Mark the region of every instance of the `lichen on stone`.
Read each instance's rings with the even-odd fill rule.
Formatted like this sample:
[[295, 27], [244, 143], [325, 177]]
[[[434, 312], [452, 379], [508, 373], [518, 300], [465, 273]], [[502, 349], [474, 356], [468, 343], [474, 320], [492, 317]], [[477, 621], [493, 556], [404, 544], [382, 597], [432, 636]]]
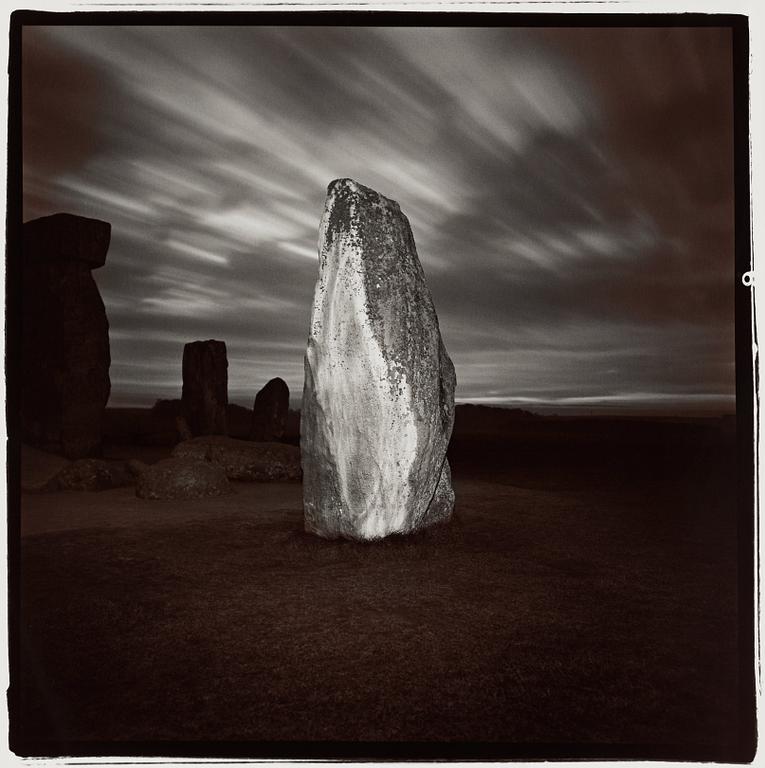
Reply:
[[417, 254], [410, 226], [397, 203], [351, 180], [342, 178], [330, 184], [320, 232], [320, 263], [306, 357], [303, 414], [301, 418], [306, 528], [322, 535], [372, 539], [392, 533], [406, 533], [428, 523], [430, 503], [439, 504], [439, 519], [453, 507], [453, 496], [442, 488], [436, 503], [436, 489], [444, 484], [443, 466], [453, 420], [454, 371], [441, 339], [437, 317]]

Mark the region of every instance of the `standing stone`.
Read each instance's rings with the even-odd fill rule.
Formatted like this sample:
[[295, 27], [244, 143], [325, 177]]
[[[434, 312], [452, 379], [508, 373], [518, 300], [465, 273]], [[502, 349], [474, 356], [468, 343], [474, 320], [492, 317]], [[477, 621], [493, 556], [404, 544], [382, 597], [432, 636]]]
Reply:
[[227, 434], [226, 410], [227, 406], [227, 355], [225, 342], [216, 340], [188, 342], [184, 347], [182, 367], [183, 382], [182, 391], [183, 414], [193, 435]]
[[61, 213], [26, 222], [23, 226], [22, 255], [22, 431], [24, 440], [33, 445], [61, 452], [70, 459], [99, 454], [101, 444], [103, 415], [110, 391], [108, 322], [104, 305], [91, 271], [104, 265], [110, 241], [111, 227], [109, 223], [65, 213]]
[[453, 425], [455, 370], [441, 339], [437, 317], [418, 257], [409, 224], [396, 203], [347, 178], [330, 183], [320, 230], [319, 277], [316, 285], [306, 357], [301, 428], [305, 528], [321, 536], [367, 540], [414, 531], [450, 518], [454, 503], [446, 452]]
[[268, 442], [280, 440], [284, 436], [289, 402], [289, 388], [284, 380], [277, 377], [269, 381], [258, 393], [254, 401], [250, 439], [254, 441], [263, 441]]

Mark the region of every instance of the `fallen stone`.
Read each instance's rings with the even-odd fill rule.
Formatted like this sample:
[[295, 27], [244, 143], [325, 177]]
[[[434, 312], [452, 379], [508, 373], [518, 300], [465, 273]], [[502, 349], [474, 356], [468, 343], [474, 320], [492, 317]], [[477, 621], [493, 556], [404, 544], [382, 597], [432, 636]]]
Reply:
[[136, 496], [147, 499], [167, 500], [192, 499], [224, 495], [231, 493], [233, 489], [222, 468], [209, 462], [185, 458], [169, 458], [148, 466], [138, 474], [136, 481]]
[[225, 342], [208, 340], [188, 343], [184, 347], [182, 367], [183, 382], [182, 391], [183, 414], [193, 435], [227, 434], [226, 410], [228, 401], [227, 390], [227, 355]]
[[377, 539], [394, 534], [406, 534], [448, 519], [455, 505], [446, 454], [454, 419], [455, 370], [441, 339], [436, 313], [417, 254], [409, 224], [397, 203], [351, 180], [343, 178], [330, 184], [320, 229], [320, 260], [306, 354], [301, 429], [305, 530], [327, 538]]
[[298, 447], [286, 444], [270, 442], [258, 443], [221, 436], [197, 437], [178, 444], [172, 451], [173, 457], [207, 461], [223, 468], [229, 480], [267, 482], [272, 481], [298, 481], [301, 477], [300, 452]]
[[289, 387], [283, 379], [277, 377], [272, 379], [258, 392], [254, 401], [250, 439], [256, 441], [270, 442], [279, 440], [284, 436], [287, 419], [289, 400]]
[[22, 335], [21, 384], [22, 394], [21, 411], [23, 440], [34, 446], [63, 453], [69, 459], [99, 454], [104, 410], [110, 392], [108, 323], [105, 308], [90, 270], [104, 265], [110, 240], [110, 225], [106, 222], [63, 213], [29, 221], [23, 225], [21, 320]]
[[101, 491], [133, 484], [134, 479], [125, 462], [115, 461], [106, 461], [98, 459], [81, 459], [72, 462], [58, 473], [51, 481], [47, 490], [54, 490]]

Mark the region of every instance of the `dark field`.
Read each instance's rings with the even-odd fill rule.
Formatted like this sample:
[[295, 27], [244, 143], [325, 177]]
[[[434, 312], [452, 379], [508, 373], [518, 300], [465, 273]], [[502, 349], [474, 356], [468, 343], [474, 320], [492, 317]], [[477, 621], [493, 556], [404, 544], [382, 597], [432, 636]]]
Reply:
[[[14, 744], [31, 753], [173, 754], [182, 742], [258, 742], [252, 753], [273, 756], [293, 754], [296, 741], [305, 756], [345, 754], [381, 756], [401, 742], [419, 742], [396, 753], [447, 757], [530, 754], [649, 757], [746, 760], [749, 728], [739, 683], [736, 447], [730, 419], [659, 421], [535, 418], [500, 425], [467, 424], [463, 416], [450, 451], [458, 501], [453, 523], [413, 537], [368, 545], [328, 542], [303, 535], [300, 485], [239, 484], [234, 496], [184, 503], [137, 500], [131, 488], [94, 493], [24, 494], [22, 500], [20, 659], [12, 692]], [[196, 748], [203, 754], [227, 754], [225, 743]], [[162, 447], [141, 448], [144, 457], [160, 458]], [[115, 443], [113, 456], [129, 450]]]

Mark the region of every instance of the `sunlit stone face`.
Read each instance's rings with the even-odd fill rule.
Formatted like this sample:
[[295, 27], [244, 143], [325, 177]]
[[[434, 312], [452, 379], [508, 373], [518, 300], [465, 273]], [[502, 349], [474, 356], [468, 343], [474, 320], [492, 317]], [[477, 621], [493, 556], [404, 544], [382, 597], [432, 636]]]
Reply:
[[442, 345], [435, 312], [417, 256], [408, 223], [395, 203], [348, 179], [331, 184], [320, 229], [320, 272], [316, 287], [306, 359], [301, 431], [304, 477], [304, 503], [307, 529], [324, 536], [375, 539], [394, 533], [406, 533], [431, 523], [450, 515], [453, 496], [449, 483], [440, 481], [453, 419], [454, 369]]

